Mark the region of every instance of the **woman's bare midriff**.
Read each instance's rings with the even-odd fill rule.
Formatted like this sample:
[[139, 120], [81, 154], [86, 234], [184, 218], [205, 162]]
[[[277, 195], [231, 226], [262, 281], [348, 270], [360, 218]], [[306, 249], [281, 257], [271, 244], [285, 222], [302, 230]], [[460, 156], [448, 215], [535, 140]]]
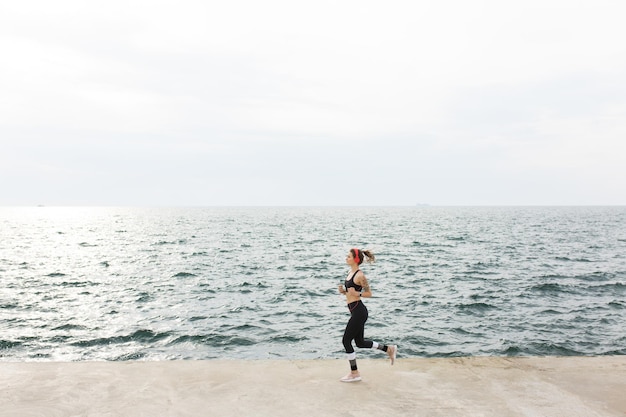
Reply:
[[360, 300], [361, 298], [361, 297], [357, 295], [355, 296], [348, 295], [346, 292], [346, 303], [349, 304]]

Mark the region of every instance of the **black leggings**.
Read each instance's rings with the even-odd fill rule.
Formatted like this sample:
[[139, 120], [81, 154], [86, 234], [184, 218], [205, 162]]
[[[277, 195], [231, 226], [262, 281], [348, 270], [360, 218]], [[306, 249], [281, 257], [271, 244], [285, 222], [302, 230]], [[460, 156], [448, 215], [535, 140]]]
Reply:
[[364, 325], [368, 318], [368, 311], [365, 305], [360, 301], [356, 301], [347, 305], [351, 313], [351, 317], [348, 322], [342, 340], [346, 353], [353, 353], [354, 349], [352, 345], [352, 340], [355, 340], [356, 346], [360, 348], [373, 348], [373, 342], [369, 340], [364, 340]]

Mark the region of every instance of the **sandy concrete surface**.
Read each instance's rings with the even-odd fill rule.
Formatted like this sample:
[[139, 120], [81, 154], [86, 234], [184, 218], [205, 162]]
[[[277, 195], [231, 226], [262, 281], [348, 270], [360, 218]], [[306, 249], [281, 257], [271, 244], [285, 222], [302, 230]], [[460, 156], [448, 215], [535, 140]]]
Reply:
[[338, 382], [349, 370], [347, 360], [200, 361], [126, 362], [24, 363], [0, 362], [0, 416], [295, 416], [375, 416], [510, 416], [565, 417], [626, 416], [626, 356], [603, 357], [558, 357], [524, 358], [483, 357], [438, 359], [399, 359], [393, 367], [385, 360], [358, 360], [363, 381], [349, 384]]

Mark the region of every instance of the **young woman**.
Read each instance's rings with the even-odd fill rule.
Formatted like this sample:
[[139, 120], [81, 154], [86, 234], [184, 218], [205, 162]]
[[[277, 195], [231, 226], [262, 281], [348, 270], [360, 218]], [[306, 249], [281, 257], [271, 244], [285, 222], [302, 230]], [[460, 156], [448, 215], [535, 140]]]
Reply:
[[372, 296], [371, 288], [364, 274], [359, 270], [359, 266], [366, 257], [368, 263], [374, 262], [375, 258], [373, 254], [369, 251], [364, 251], [354, 248], [349, 251], [345, 262], [350, 266], [351, 270], [347, 277], [344, 285], [339, 285], [339, 292], [345, 295], [348, 308], [351, 315], [346, 327], [343, 338], [343, 344], [345, 348], [351, 368], [351, 372], [341, 379], [342, 382], [356, 382], [361, 380], [360, 374], [357, 367], [356, 360], [356, 355], [352, 344], [352, 340], [356, 341], [356, 346], [360, 348], [369, 348], [382, 350], [387, 353], [393, 366], [397, 352], [397, 346], [380, 344], [376, 342], [364, 339], [364, 326], [368, 316], [368, 311], [361, 299], [362, 297], [369, 298]]

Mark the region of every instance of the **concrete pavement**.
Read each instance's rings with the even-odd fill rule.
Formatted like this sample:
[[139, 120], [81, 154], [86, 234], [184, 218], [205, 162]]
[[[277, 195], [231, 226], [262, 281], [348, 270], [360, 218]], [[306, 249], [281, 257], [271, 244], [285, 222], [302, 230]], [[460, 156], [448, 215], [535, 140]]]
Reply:
[[394, 366], [381, 359], [359, 359], [358, 363], [363, 378], [362, 382], [347, 384], [338, 380], [349, 371], [347, 360], [229, 360], [207, 361], [27, 363], [0, 362], [0, 416], [273, 416], [360, 416], [465, 416], [602, 417], [626, 416], [626, 356], [599, 357], [482, 357], [437, 359], [399, 358]]

